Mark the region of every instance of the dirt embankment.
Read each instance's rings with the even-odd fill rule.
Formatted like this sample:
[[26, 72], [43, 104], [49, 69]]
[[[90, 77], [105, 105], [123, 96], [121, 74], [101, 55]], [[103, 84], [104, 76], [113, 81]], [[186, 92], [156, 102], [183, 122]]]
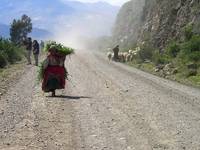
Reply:
[[28, 67], [24, 65], [26, 64], [23, 62], [21, 62], [10, 66], [5, 69], [1, 69], [0, 72], [0, 97], [4, 94], [6, 93], [10, 86], [11, 88], [12, 84], [15, 84], [17, 80], [22, 76], [20, 75], [23, 75], [28, 68]]

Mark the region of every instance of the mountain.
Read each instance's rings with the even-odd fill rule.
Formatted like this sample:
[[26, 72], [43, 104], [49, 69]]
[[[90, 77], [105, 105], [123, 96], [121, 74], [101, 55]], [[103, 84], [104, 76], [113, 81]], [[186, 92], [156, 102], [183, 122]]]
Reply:
[[173, 0], [175, 1], [167, 0], [159, 0], [161, 1], [156, 0], [152, 0], [150, 1], [146, 0], [146, 1], [143, 14], [143, 19], [141, 31], [139, 38], [139, 41], [144, 41], [144, 40], [147, 34], [148, 38], [153, 41], [152, 42], [153, 45], [161, 50], [172, 40], [184, 40], [184, 31], [188, 25], [192, 25], [193, 27], [193, 32], [199, 34], [200, 28], [200, 4], [199, 0]]
[[113, 43], [117, 44], [121, 44], [119, 45], [124, 48], [129, 48], [133, 46], [136, 44], [139, 33], [139, 32], [141, 25], [141, 20], [143, 9], [145, 2], [145, 0], [133, 0], [124, 4], [121, 8], [117, 16], [113, 31]]
[[119, 43], [123, 47], [127, 47], [131, 48], [135, 44], [139, 43], [143, 43], [146, 41], [150, 41], [153, 46], [161, 50], [172, 40], [183, 40], [184, 36], [184, 29], [189, 25], [193, 25], [193, 32], [200, 34], [200, 5], [199, 0], [146, 0], [140, 1], [136, 0], [132, 0], [122, 6], [117, 17], [113, 33], [113, 43]]
[[[32, 38], [41, 40], [42, 39], [48, 39], [48, 38], [53, 36], [54, 35], [50, 32], [44, 29], [34, 28], [33, 29], [33, 30], [31, 34], [29, 36], [33, 37]], [[10, 33], [9, 29], [10, 31], [10, 27], [9, 25], [1, 24], [0, 22], [0, 37], [8, 38], [10, 37]]]
[[3, 37], [8, 38], [9, 36], [9, 26], [4, 24], [0, 24], [0, 37]]
[[50, 0], [46, 1], [38, 0], [22, 0], [18, 1], [14, 0], [0, 0], [0, 18], [3, 24], [10, 24], [14, 18], [20, 18], [21, 14], [26, 14], [32, 18], [33, 25], [37, 28], [41, 28], [49, 31], [53, 33], [58, 36], [61, 34], [63, 36], [72, 35], [83, 36], [99, 36], [107, 34], [110, 34], [110, 31], [115, 20], [116, 15], [119, 9], [119, 7], [111, 5], [105, 2], [89, 3], [84, 3], [76, 1]]
[[44, 29], [37, 28], [33, 28], [32, 33], [28, 36], [30, 36], [35, 39], [42, 40], [40, 39], [44, 40], [47, 39], [47, 40], [53, 36], [53, 33], [50, 32]]

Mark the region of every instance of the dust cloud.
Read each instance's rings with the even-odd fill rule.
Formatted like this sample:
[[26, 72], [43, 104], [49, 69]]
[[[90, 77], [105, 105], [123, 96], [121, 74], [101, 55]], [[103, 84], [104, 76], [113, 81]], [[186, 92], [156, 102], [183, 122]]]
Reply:
[[100, 37], [105, 36], [111, 35], [111, 31], [117, 14], [110, 14], [106, 18], [106, 14], [102, 13], [98, 13], [94, 14], [90, 13], [91, 14], [79, 14], [72, 17], [62, 16], [61, 17], [57, 19], [57, 23], [54, 26], [51, 32], [53, 32], [54, 35], [53, 40], [59, 41], [65, 45], [78, 49], [86, 49], [88, 45], [88, 43], [92, 43], [92, 40], [94, 40]]

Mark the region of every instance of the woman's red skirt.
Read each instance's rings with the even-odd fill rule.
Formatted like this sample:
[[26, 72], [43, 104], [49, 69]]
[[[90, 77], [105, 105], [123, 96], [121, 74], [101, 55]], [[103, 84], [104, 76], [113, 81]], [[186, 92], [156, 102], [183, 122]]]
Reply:
[[64, 89], [65, 87], [65, 69], [64, 67], [56, 66], [49, 66], [45, 69], [44, 76], [44, 77], [42, 85], [42, 90], [45, 92], [51, 92], [53, 90], [60, 89]]

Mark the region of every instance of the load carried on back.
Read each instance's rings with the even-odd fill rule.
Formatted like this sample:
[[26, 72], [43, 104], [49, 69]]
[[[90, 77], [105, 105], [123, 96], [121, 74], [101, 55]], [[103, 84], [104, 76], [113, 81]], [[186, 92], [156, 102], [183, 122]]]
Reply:
[[42, 82], [42, 90], [45, 92], [52, 92], [52, 96], [55, 96], [55, 90], [58, 89], [64, 89], [65, 87], [65, 80], [67, 77], [68, 73], [65, 67], [65, 62], [66, 56], [71, 54], [75, 51], [71, 48], [69, 48], [57, 43], [53, 41], [49, 42], [48, 42], [45, 47], [45, 51], [48, 53], [47, 57], [41, 64], [39, 72], [39, 80], [43, 81]]

